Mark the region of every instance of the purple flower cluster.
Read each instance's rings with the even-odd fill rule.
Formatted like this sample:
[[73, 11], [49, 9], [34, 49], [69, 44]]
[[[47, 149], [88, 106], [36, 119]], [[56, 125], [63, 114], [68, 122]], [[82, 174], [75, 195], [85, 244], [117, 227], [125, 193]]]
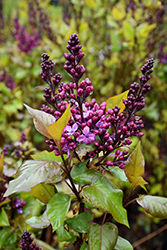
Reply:
[[3, 70], [2, 75], [0, 77], [0, 82], [5, 82], [6, 87], [7, 87], [11, 90], [13, 90], [15, 88], [16, 84], [13, 79], [9, 74], [8, 76], [6, 70]]
[[19, 214], [23, 213], [23, 212], [22, 208], [26, 205], [26, 201], [22, 201], [18, 199], [20, 198], [16, 197], [15, 197], [12, 203], [13, 203], [12, 208], [13, 209], [15, 209]]
[[26, 27], [19, 24], [19, 22], [18, 18], [14, 18], [14, 32], [15, 38], [18, 42], [18, 46], [19, 50], [26, 53], [26, 54], [30, 54], [34, 47], [38, 46], [41, 42], [42, 34], [45, 32], [50, 40], [54, 40], [54, 38], [52, 30], [50, 27], [50, 22], [47, 15], [44, 12], [41, 8], [38, 0], [34, 0], [36, 1], [28, 1], [28, 13], [30, 28], [30, 33], [26, 32]]
[[[92, 93], [93, 89], [92, 82], [87, 78], [84, 80], [80, 81], [81, 78], [86, 71], [83, 65], [78, 65], [84, 55], [79, 44], [79, 40], [77, 34], [72, 34], [68, 43], [67, 49], [69, 50], [69, 54], [65, 53], [64, 56], [67, 61], [65, 63], [64, 68], [71, 76], [73, 80], [69, 83], [62, 83], [60, 74], [53, 75], [54, 64], [47, 54], [42, 54], [41, 74], [42, 78], [50, 85], [44, 89], [44, 97], [48, 104], [52, 106], [51, 108], [46, 105], [42, 105], [42, 110], [55, 116], [56, 120], [61, 117], [69, 102], [71, 105], [71, 117], [67, 125], [64, 129], [62, 134], [61, 141], [62, 152], [68, 154], [74, 150], [76, 155], [78, 146], [82, 143], [91, 144], [87, 157], [99, 157], [103, 152], [103, 160], [114, 150], [116, 150], [113, 162], [108, 161], [106, 165], [117, 165], [123, 168], [128, 155], [127, 149], [123, 152], [117, 149], [122, 146], [126, 146], [131, 144], [130, 136], [137, 136], [139, 137], [143, 135], [140, 131], [144, 126], [141, 118], [133, 116], [134, 114], [145, 106], [145, 95], [150, 89], [150, 85], [147, 83], [153, 70], [152, 69], [154, 61], [152, 58], [141, 68], [142, 75], [139, 79], [140, 84], [136, 83], [131, 84], [129, 94], [127, 99], [123, 100], [125, 107], [125, 109], [122, 113], [117, 105], [111, 109], [106, 109], [106, 102], [103, 102], [100, 106], [93, 98], [89, 104], [86, 99]], [[56, 155], [59, 155], [59, 151], [53, 140], [47, 140], [46, 143], [50, 145], [51, 150], [54, 150]]]
[[[20, 201], [18, 197], [12, 198], [14, 197], [8, 197], [9, 200], [10, 198], [10, 202], [9, 205], [11, 206], [12, 212], [13, 212], [17, 211], [17, 213], [22, 214], [23, 212], [22, 208], [25, 206], [26, 202], [27, 201]], [[7, 189], [6, 185], [7, 183], [7, 175], [6, 177], [3, 173], [1, 176], [0, 174], [0, 180], [1, 178], [0, 183], [0, 203], [2, 203], [6, 198], [4, 197], [3, 196]]]
[[26, 31], [26, 26], [21, 26], [19, 23], [19, 22], [18, 18], [15, 18], [14, 21], [14, 32], [15, 38], [18, 42], [18, 46], [19, 50], [26, 53], [26, 54], [30, 54], [30, 53], [33, 49], [35, 47], [39, 45], [41, 41], [41, 35], [39, 31], [37, 31], [32, 35], [31, 35], [27, 32]]
[[31, 237], [30, 237], [31, 235], [32, 234], [27, 231], [26, 231], [21, 235], [22, 239], [20, 242], [20, 248], [23, 250], [42, 250], [42, 249], [38, 247], [35, 243], [32, 243], [34, 239]]
[[4, 146], [1, 152], [1, 155], [3, 152], [5, 156], [9, 155], [13, 155], [14, 157], [18, 159], [25, 158], [26, 152], [29, 151], [30, 148], [29, 148], [28, 144], [25, 143], [27, 140], [26, 136], [24, 132], [21, 132], [20, 138], [19, 140], [15, 142], [10, 145], [8, 145], [8, 144]]

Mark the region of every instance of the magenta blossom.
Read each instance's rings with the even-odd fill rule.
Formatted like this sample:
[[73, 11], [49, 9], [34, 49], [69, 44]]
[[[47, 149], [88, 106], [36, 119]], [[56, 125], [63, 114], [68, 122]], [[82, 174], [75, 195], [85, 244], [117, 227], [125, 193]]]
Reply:
[[86, 144], [89, 144], [95, 141], [95, 134], [91, 133], [89, 127], [87, 126], [85, 126], [83, 130], [83, 134], [85, 135], [82, 135], [78, 136], [76, 140], [79, 142], [82, 142]]
[[69, 135], [74, 135], [78, 128], [78, 126], [75, 122], [72, 127], [67, 125], [66, 128], [65, 128]]

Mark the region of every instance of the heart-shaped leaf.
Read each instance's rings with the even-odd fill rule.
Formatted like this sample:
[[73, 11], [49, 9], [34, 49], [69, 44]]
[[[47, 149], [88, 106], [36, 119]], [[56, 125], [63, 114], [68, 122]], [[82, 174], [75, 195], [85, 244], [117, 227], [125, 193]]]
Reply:
[[127, 98], [129, 91], [129, 90], [126, 91], [118, 95], [111, 97], [106, 101], [107, 105], [107, 109], [111, 109], [117, 105], [120, 109], [119, 113], [121, 113], [125, 108], [125, 106], [123, 102], [123, 99], [127, 99]]
[[142, 175], [143, 177], [144, 173], [144, 167], [145, 163], [144, 158], [141, 151], [140, 141], [139, 141], [136, 147], [131, 154], [126, 162], [124, 170], [127, 177], [130, 182], [132, 183], [133, 187], [134, 188], [135, 188], [139, 185], [143, 185], [148, 183], [143, 179]]
[[108, 222], [103, 225], [99, 225], [95, 223], [90, 224], [90, 228], [88, 238], [88, 249], [95, 250], [113, 250], [115, 245], [117, 241], [118, 235], [118, 230], [116, 226], [112, 223], [110, 223]]
[[47, 205], [47, 215], [52, 225], [53, 231], [54, 231], [60, 227], [63, 223], [69, 209], [71, 203], [71, 199], [70, 195], [61, 193], [58, 193], [54, 195]]
[[60, 149], [61, 145], [61, 138], [62, 132], [64, 128], [67, 124], [71, 116], [70, 105], [71, 104], [69, 104], [66, 109], [62, 116], [54, 123], [48, 127], [48, 132], [49, 134], [54, 140], [59, 149]]
[[60, 169], [60, 162], [50, 161], [39, 161], [27, 160], [19, 167], [16, 173], [15, 179], [9, 182], [9, 186], [7, 190], [4, 195], [4, 196], [8, 196], [13, 193], [23, 191], [30, 188], [51, 178], [55, 177], [58, 173]]
[[144, 208], [145, 211], [154, 217], [160, 218], [163, 219], [167, 219], [167, 198], [155, 196], [147, 195], [140, 195], [140, 197], [136, 199], [137, 203]]
[[89, 231], [89, 227], [90, 225], [89, 223], [93, 220], [94, 216], [93, 212], [92, 212], [89, 210], [86, 211], [80, 214], [75, 217], [67, 219], [66, 222], [67, 224], [77, 232], [81, 233], [85, 233]]
[[81, 171], [77, 173], [77, 171], [75, 171], [75, 174], [73, 170], [72, 171], [72, 176], [74, 183], [78, 184], [82, 186], [87, 185], [85, 184], [90, 184], [99, 178], [101, 178], [101, 174], [96, 171], [92, 170], [88, 170], [86, 167], [83, 169], [81, 170], [86, 172], [81, 173]]
[[103, 176], [99, 177], [96, 181], [96, 178], [93, 183], [89, 185], [84, 187], [82, 191], [82, 194], [87, 202], [94, 206], [98, 208], [104, 209], [110, 212], [116, 221], [129, 227], [127, 216], [127, 211], [123, 208], [122, 203], [123, 194], [121, 190], [115, 187], [115, 185], [109, 180]]
[[55, 117], [50, 114], [46, 113], [46, 112], [35, 109], [32, 108], [25, 104], [24, 105], [27, 109], [29, 113], [33, 116], [33, 119], [34, 125], [38, 132], [47, 137], [50, 139], [52, 139], [52, 136], [48, 133], [48, 129], [50, 125], [54, 123], [56, 119], [55, 118]]

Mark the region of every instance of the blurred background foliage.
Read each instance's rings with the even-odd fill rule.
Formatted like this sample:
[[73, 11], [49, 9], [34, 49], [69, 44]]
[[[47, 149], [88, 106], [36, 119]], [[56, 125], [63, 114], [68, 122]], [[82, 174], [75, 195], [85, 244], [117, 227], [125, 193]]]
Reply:
[[[63, 56], [66, 51], [66, 43], [72, 33], [77, 33], [85, 54], [83, 61], [86, 71], [85, 77], [89, 77], [95, 87], [93, 95], [100, 103], [115, 95], [127, 90], [132, 82], [137, 81], [140, 74], [140, 68], [151, 57], [155, 58], [154, 73], [150, 79], [151, 91], [147, 97], [145, 109], [139, 114], [143, 116], [145, 122], [144, 135], [142, 139], [142, 148], [146, 163], [145, 179], [150, 183], [147, 188], [150, 194], [154, 195], [167, 196], [167, 107], [166, 103], [167, 97], [167, 7], [166, 1], [150, 0], [79, 0], [45, 0], [41, 1], [33, 0], [0, 0], [0, 118], [0, 147], [18, 140], [21, 131], [31, 128], [29, 139], [38, 151], [46, 148], [44, 138], [34, 129], [31, 118], [23, 107], [22, 102], [34, 108], [40, 108], [44, 102], [43, 95], [44, 82], [40, 78], [40, 59], [42, 53], [48, 53], [56, 63], [55, 72], [60, 72], [64, 82], [71, 80], [63, 68], [65, 60]], [[152, 219], [149, 228], [145, 226], [146, 231], [151, 231]]]

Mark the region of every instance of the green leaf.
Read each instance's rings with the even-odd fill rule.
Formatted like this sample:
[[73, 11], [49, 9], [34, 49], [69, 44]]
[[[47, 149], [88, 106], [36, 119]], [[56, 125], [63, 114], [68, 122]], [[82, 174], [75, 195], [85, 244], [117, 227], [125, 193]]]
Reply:
[[115, 248], [114, 246], [114, 250], [133, 250], [133, 248], [131, 244], [125, 239], [119, 236], [118, 235], [118, 239]]
[[125, 21], [123, 21], [123, 33], [126, 40], [131, 40], [129, 41], [134, 42], [135, 29], [134, 28], [129, 22]]
[[10, 225], [7, 214], [6, 213], [4, 209], [2, 207], [0, 210], [0, 226], [10, 226]]
[[41, 183], [40, 183], [35, 186], [31, 188], [31, 191], [34, 196], [35, 197], [41, 201], [43, 203], [47, 204], [50, 200], [55, 194], [56, 192], [57, 194], [57, 191], [55, 187], [55, 186], [49, 184]]
[[70, 206], [71, 202], [71, 198], [70, 195], [61, 193], [56, 193], [52, 199], [51, 199], [47, 205], [47, 215], [52, 225], [54, 231], [60, 227], [63, 223]]
[[7, 240], [4, 245], [4, 249], [13, 250], [17, 249], [16, 248], [17, 238], [16, 234], [14, 234], [10, 235], [10, 236]]
[[56, 249], [52, 247], [43, 241], [35, 238], [34, 240], [35, 244], [43, 250], [54, 250]]
[[58, 239], [60, 242], [65, 241], [66, 241], [72, 238], [71, 236], [64, 227], [62, 224], [56, 231], [57, 235], [58, 235]]
[[91, 184], [94, 181], [101, 177], [101, 174], [96, 171], [92, 170], [87, 170], [87, 171], [79, 175], [77, 175], [73, 176], [73, 180], [76, 184], [80, 184], [82, 186], [87, 184]]
[[34, 159], [33, 160], [51, 161], [55, 161], [62, 162], [62, 160], [61, 156], [56, 156], [54, 152], [55, 151], [49, 152], [46, 150], [43, 151], [37, 154], [33, 155], [30, 156]]
[[167, 198], [155, 196], [147, 195], [140, 195], [140, 197], [136, 199], [137, 203], [148, 213], [154, 217], [155, 217], [163, 219], [167, 219]]
[[109, 223], [109, 222], [103, 225], [99, 225], [95, 223], [94, 223], [90, 225], [90, 229], [88, 237], [88, 249], [95, 250], [113, 250], [115, 245], [117, 241], [118, 234], [118, 230], [116, 226], [112, 223]]
[[29, 113], [33, 116], [33, 119], [34, 125], [38, 132], [47, 137], [50, 139], [52, 139], [52, 137], [48, 132], [48, 130], [49, 126], [55, 122], [55, 117], [50, 114], [46, 113], [46, 112], [35, 109], [33, 109], [27, 105], [25, 103], [24, 105], [27, 109]]
[[125, 106], [123, 102], [123, 99], [127, 99], [127, 98], [129, 91], [129, 90], [126, 91], [118, 95], [111, 97], [106, 101], [107, 105], [107, 109], [111, 109], [117, 105], [120, 109], [119, 113], [121, 113], [125, 108]]
[[82, 245], [80, 249], [81, 250], [88, 250], [88, 246], [87, 243], [86, 243], [82, 244]]
[[89, 224], [94, 218], [94, 213], [89, 210], [87, 210], [87, 211], [80, 214], [75, 217], [67, 219], [65, 222], [72, 228], [77, 232], [81, 233], [85, 233], [89, 231], [89, 228], [90, 224]]
[[123, 208], [122, 203], [123, 194], [122, 190], [116, 188], [114, 184], [109, 180], [103, 176], [102, 176], [96, 180], [89, 185], [90, 186], [85, 186], [82, 191], [82, 194], [87, 202], [94, 206], [98, 208], [104, 209], [110, 212], [116, 221], [129, 227], [127, 216], [127, 211]]
[[47, 227], [51, 224], [50, 223], [47, 216], [46, 211], [40, 216], [34, 216], [27, 220], [26, 219], [26, 223], [35, 228], [42, 228], [42, 229]]
[[13, 233], [14, 229], [11, 227], [5, 227], [1, 229], [0, 232], [0, 249], [2, 249], [2, 248], [5, 244], [7, 240]]
[[32, 187], [47, 180], [56, 176], [60, 169], [60, 164], [59, 162], [51, 161], [39, 161], [27, 160], [19, 167], [16, 173], [15, 179], [9, 182], [9, 186], [7, 190], [4, 195], [4, 196], [8, 196], [13, 193], [23, 191]]
[[108, 171], [115, 177], [120, 180], [125, 182], [129, 182], [125, 174], [124, 170], [123, 170], [116, 166], [112, 166], [111, 168], [110, 165], [107, 169], [107, 171]]
[[47, 132], [48, 130], [48, 132], [51, 137], [55, 142], [59, 149], [60, 149], [61, 145], [61, 138], [62, 132], [64, 128], [67, 124], [71, 116], [70, 105], [71, 104], [69, 104], [66, 109], [62, 116], [54, 123], [49, 126]]
[[135, 188], [139, 185], [143, 185], [148, 183], [141, 177], [144, 175], [144, 167], [145, 163], [144, 158], [141, 151], [140, 141], [139, 141], [136, 147], [131, 154], [127, 160], [125, 166], [124, 170], [127, 177], [130, 182], [132, 183], [133, 187], [134, 188]]
[[[71, 177], [75, 180], [75, 176], [76, 177], [86, 172], [87, 170], [88, 172], [88, 168], [86, 166], [89, 160], [86, 160], [86, 161], [75, 164], [72, 169], [70, 175], [71, 173]], [[77, 183], [76, 181], [75, 183]]]

